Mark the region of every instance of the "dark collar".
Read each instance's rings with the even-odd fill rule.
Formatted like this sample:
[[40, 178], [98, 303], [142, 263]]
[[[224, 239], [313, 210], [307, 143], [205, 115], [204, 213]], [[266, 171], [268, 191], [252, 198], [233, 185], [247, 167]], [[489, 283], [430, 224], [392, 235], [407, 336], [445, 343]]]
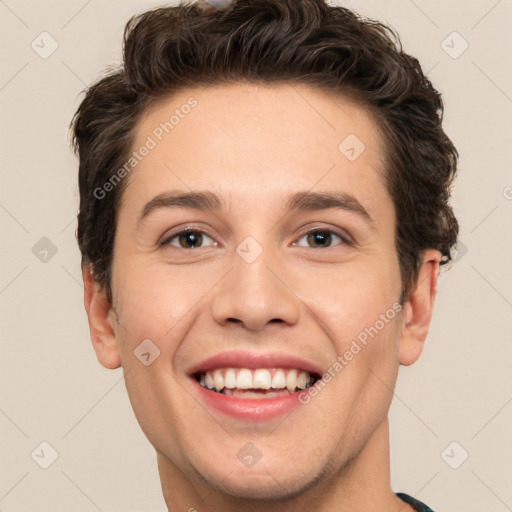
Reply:
[[434, 512], [431, 508], [419, 501], [406, 494], [402, 493], [396, 493], [396, 494], [401, 500], [415, 508], [416, 511], [421, 512]]

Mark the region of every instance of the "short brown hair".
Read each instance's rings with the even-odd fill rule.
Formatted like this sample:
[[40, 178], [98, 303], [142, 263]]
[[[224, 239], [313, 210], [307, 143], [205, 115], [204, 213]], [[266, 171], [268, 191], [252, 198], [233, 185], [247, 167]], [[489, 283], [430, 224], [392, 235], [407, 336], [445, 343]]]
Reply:
[[401, 272], [403, 301], [415, 286], [422, 254], [426, 248], [437, 248], [443, 255], [442, 264], [451, 259], [450, 251], [457, 241], [458, 223], [448, 202], [459, 154], [442, 128], [443, 106], [441, 96], [423, 72], [417, 59], [404, 52], [398, 35], [386, 25], [364, 18], [345, 8], [329, 5], [323, 0], [237, 0], [227, 10], [206, 9], [198, 3], [158, 8], [130, 18], [125, 28], [123, 63], [87, 89], [86, 94], [72, 120], [73, 146], [79, 157], [79, 180], [80, 200], [77, 234], [83, 265], [91, 265], [96, 280], [112, 301], [110, 282], [116, 219], [126, 180], [99, 200], [94, 192], [112, 177], [129, 157], [136, 124], [150, 105], [185, 88], [226, 83], [299, 83], [349, 96], [370, 111], [375, 117], [385, 142], [386, 184], [396, 209], [396, 246]]

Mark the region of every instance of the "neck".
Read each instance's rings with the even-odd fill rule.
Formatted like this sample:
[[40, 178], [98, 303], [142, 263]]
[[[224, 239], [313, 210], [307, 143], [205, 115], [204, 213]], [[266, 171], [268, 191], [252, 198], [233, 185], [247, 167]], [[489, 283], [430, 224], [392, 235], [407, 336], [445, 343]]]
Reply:
[[[163, 494], [169, 511], [180, 510], [192, 512], [215, 512], [219, 510], [226, 512], [287, 512], [296, 511], [298, 502], [305, 510], [346, 512], [355, 510], [368, 511], [372, 510], [406, 512], [412, 509], [395, 496], [390, 484], [389, 431], [388, 419], [386, 419], [379, 425], [363, 448], [348, 464], [336, 471], [326, 469], [328, 475], [318, 483], [294, 497], [279, 500], [265, 501], [242, 498], [226, 494], [191, 475], [184, 473], [163, 454], [157, 451], [157, 459]], [[326, 466], [331, 467], [335, 464], [327, 462]]]

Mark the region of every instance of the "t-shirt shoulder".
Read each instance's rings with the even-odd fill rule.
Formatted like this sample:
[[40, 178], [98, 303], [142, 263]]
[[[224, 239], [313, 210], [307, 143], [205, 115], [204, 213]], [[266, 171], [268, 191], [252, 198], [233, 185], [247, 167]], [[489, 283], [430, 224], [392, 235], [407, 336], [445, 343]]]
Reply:
[[420, 512], [434, 512], [432, 509], [423, 503], [408, 495], [403, 493], [396, 493], [396, 494], [401, 500], [410, 505], [417, 511]]

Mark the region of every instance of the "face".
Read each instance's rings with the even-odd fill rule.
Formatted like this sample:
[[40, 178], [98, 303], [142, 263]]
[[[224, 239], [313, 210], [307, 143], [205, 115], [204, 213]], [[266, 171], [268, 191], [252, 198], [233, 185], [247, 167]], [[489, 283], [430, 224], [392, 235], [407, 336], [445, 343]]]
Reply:
[[[140, 425], [170, 469], [239, 497], [274, 498], [299, 492], [321, 479], [335, 475], [364, 448], [378, 427], [385, 421], [396, 377], [402, 313], [397, 303], [402, 288], [395, 246], [395, 211], [384, 183], [383, 144], [368, 112], [346, 99], [304, 86], [229, 85], [187, 90], [155, 106], [137, 125], [134, 148], [151, 147], [130, 173], [118, 217], [112, 273], [113, 306], [112, 325], [131, 403]], [[172, 128], [165, 124], [178, 108]]]

